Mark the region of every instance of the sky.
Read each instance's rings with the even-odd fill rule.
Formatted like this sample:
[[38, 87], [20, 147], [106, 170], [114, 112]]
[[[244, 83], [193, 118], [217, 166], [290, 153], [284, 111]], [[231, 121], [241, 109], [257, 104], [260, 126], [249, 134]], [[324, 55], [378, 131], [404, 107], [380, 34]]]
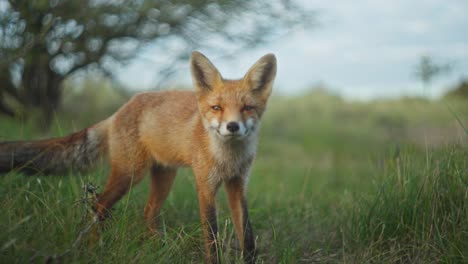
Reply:
[[[298, 94], [317, 85], [325, 86], [334, 93], [353, 99], [369, 99], [386, 97], [417, 96], [423, 95], [437, 97], [443, 94], [463, 77], [468, 78], [468, 0], [422, 0], [366, 1], [362, 0], [348, 1], [333, 1], [299, 0], [306, 7], [318, 11], [318, 25], [309, 29], [302, 29], [291, 33], [272, 42], [244, 52], [240, 55], [227, 59], [210, 55], [210, 50], [200, 50], [208, 56], [226, 78], [235, 78], [242, 77], [249, 67], [264, 54], [271, 52], [277, 56], [278, 64], [278, 72], [274, 90], [281, 94]], [[141, 55], [149, 60], [137, 60], [120, 70], [121, 81], [131, 88], [148, 89], [154, 86], [157, 67], [152, 61], [156, 61], [157, 53], [150, 48], [146, 48]], [[423, 55], [430, 55], [439, 64], [450, 63], [454, 65], [451, 73], [436, 78], [429, 88], [424, 90], [422, 84], [414, 74], [415, 66]], [[191, 86], [188, 62], [168, 81], [168, 86]]]

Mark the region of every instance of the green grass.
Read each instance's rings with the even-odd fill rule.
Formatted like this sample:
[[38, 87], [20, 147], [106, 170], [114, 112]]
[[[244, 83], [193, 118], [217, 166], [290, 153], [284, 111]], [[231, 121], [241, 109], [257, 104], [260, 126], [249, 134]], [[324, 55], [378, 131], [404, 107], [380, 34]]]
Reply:
[[[258, 152], [248, 189], [248, 196], [251, 218], [260, 254], [258, 263], [466, 263], [468, 259], [468, 164], [467, 135], [458, 122], [468, 125], [468, 103], [461, 101], [449, 101], [450, 111], [443, 102], [412, 99], [380, 101], [365, 103], [350, 102], [318, 92], [312, 92], [301, 97], [273, 98], [264, 119]], [[108, 170], [106, 166], [100, 166], [90, 174], [73, 173], [61, 177], [35, 176], [30, 177], [14, 173], [4, 175], [0, 180], [0, 263], [25, 263], [36, 254], [36, 261], [44, 261], [46, 256], [62, 253], [69, 249], [89, 219], [83, 219], [85, 206], [77, 201], [83, 196], [82, 185], [89, 182], [104, 186]], [[203, 247], [194, 180], [190, 170], [182, 170], [162, 211], [162, 237], [151, 237], [147, 232], [143, 217], [143, 210], [149, 191], [147, 178], [115, 206], [112, 219], [107, 220], [99, 239], [88, 234], [60, 262], [167, 263], [203, 263]], [[65, 134], [85, 123], [90, 124], [98, 120], [95, 114], [59, 117], [49, 134], [38, 133], [30, 123], [0, 119], [0, 140], [12, 140]], [[219, 225], [224, 263], [242, 263], [229, 214], [224, 189], [219, 189]]]
[[406, 150], [386, 162], [385, 166], [386, 170], [378, 182], [372, 195], [359, 197], [353, 206], [353, 210], [347, 213], [350, 220], [346, 223], [346, 233], [351, 245], [350, 250], [356, 254], [355, 258], [377, 263], [387, 262], [410, 263], [462, 263], [467, 261], [468, 251], [468, 149], [454, 146], [427, 153], [428, 157], [417, 157], [413, 151]]

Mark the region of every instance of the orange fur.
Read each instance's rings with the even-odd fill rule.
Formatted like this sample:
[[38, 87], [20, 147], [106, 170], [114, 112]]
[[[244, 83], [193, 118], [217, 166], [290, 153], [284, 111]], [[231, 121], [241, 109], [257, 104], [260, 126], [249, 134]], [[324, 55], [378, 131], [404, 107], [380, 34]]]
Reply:
[[[191, 68], [195, 91], [170, 91], [143, 93], [135, 96], [111, 117], [95, 126], [87, 129], [72, 140], [58, 139], [43, 141], [41, 146], [47, 146], [57, 141], [74, 145], [84, 142], [92, 147], [99, 146], [100, 152], [107, 152], [111, 168], [111, 173], [103, 191], [98, 197], [95, 209], [100, 219], [105, 218], [110, 208], [128, 191], [131, 186], [139, 182], [151, 167], [151, 193], [144, 211], [148, 226], [154, 232], [157, 228], [157, 217], [162, 204], [168, 195], [178, 168], [182, 166], [192, 167], [195, 175], [202, 223], [205, 240], [207, 261], [213, 263], [218, 261], [216, 212], [215, 199], [216, 193], [221, 183], [225, 183], [235, 228], [247, 262], [255, 262], [255, 244], [248, 216], [245, 194], [245, 187], [248, 179], [250, 167], [255, 155], [257, 135], [260, 119], [265, 109], [276, 73], [276, 58], [271, 54], [266, 55], [253, 65], [242, 80], [224, 80], [211, 62], [202, 53], [194, 52], [191, 59]], [[0, 147], [0, 164], [8, 164], [5, 157], [14, 156], [13, 145], [27, 150], [28, 142], [12, 143], [6, 147]], [[38, 153], [45, 147], [36, 147]]]

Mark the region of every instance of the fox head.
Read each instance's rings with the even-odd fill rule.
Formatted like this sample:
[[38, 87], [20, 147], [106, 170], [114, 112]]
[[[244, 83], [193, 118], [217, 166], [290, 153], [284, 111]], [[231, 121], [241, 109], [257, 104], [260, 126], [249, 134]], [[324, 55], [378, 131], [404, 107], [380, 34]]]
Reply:
[[241, 80], [228, 80], [223, 78], [215, 66], [202, 53], [194, 51], [191, 57], [191, 72], [197, 98], [199, 110], [205, 127], [208, 131], [224, 141], [233, 140], [241, 140], [246, 138], [255, 133], [262, 115], [265, 109], [267, 101], [271, 93], [272, 87], [276, 74], [276, 57], [272, 54], [268, 54], [260, 58], [247, 72]]

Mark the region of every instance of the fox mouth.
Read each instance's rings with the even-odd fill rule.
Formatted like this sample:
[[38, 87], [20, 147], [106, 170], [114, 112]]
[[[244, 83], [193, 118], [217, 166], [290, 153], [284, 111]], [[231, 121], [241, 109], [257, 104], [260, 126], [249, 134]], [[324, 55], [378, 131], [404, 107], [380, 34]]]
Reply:
[[224, 140], [241, 140], [249, 136], [250, 132], [251, 132], [250, 129], [246, 130], [244, 134], [233, 133], [229, 134], [222, 134], [219, 129], [213, 129], [216, 133], [217, 136]]
[[205, 119], [204, 124], [208, 132], [220, 140], [225, 142], [230, 141], [240, 141], [244, 140], [250, 136], [255, 130], [255, 125], [249, 119], [247, 123], [236, 121], [228, 121], [220, 122], [214, 119], [209, 121]]

